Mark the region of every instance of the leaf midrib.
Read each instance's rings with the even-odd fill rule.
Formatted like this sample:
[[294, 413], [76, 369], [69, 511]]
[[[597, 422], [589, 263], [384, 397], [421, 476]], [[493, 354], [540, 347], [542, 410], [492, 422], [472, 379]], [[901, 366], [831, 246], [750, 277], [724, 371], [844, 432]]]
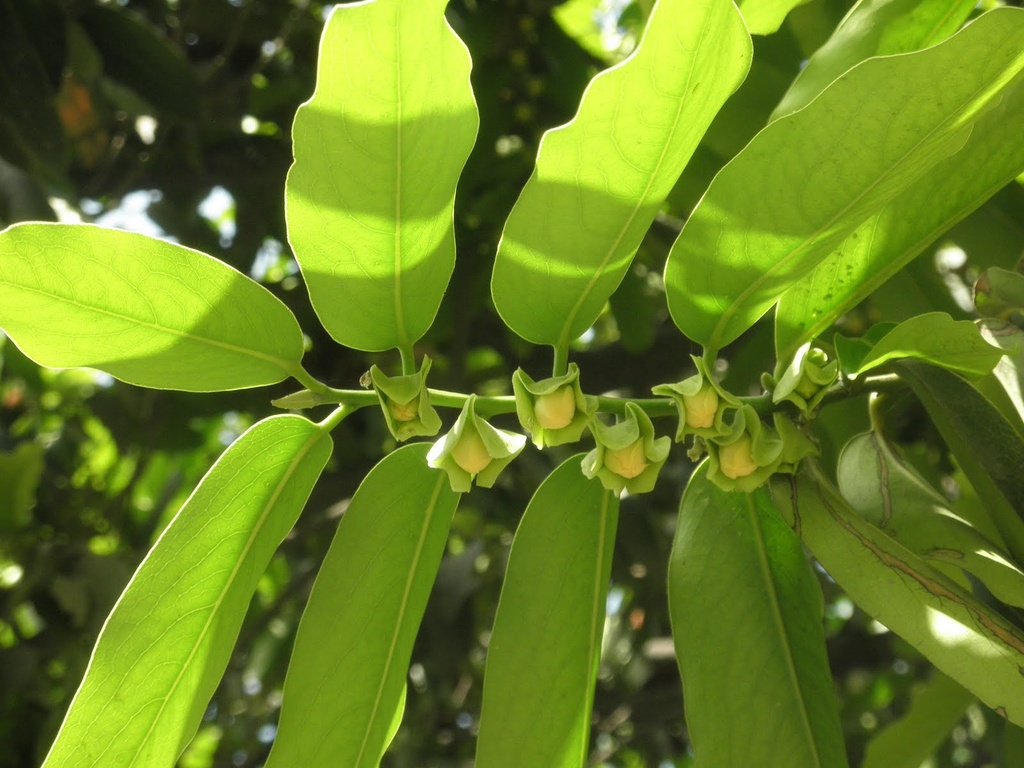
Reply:
[[[648, 175], [648, 179], [644, 189], [613, 242], [598, 266], [591, 276], [568, 314], [558, 335], [558, 349], [566, 349], [569, 343], [572, 326], [583, 305], [592, 293], [598, 281], [603, 277], [609, 261], [615, 256], [628, 230], [637, 217], [647, 201], [648, 196], [669, 151], [676, 133], [685, 107], [689, 105], [688, 99], [680, 98], [668, 137], [661, 145], [661, 152], [653, 169]], [[700, 33], [700, 41], [691, 60], [685, 84], [682, 90], [683, 95], [689, 93], [690, 87], [696, 67], [695, 62], [703, 46], [710, 20], [710, 14], [705, 14]], [[615, 76], [616, 72], [625, 69], [630, 60], [638, 59], [645, 52], [643, 39], [634, 54], [620, 65], [608, 71], [604, 76]], [[653, 14], [648, 23], [648, 30], [656, 20], [657, 14]], [[575, 118], [565, 129], [575, 123]]]
[[[295, 363], [251, 348], [244, 347], [151, 322], [143, 320], [94, 305], [84, 304], [73, 299], [37, 288], [7, 281], [0, 279], [0, 285], [5, 285], [17, 290], [33, 293], [57, 302], [61, 302], [82, 310], [113, 318], [128, 324], [156, 331], [170, 336], [257, 359], [274, 365], [290, 375], [295, 367]], [[120, 362], [128, 358], [122, 358], [111, 362]]]

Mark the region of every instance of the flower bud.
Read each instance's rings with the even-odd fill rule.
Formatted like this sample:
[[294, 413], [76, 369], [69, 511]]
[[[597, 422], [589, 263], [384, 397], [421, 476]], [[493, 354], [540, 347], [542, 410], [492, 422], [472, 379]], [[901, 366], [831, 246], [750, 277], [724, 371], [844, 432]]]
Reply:
[[392, 377], [386, 375], [377, 366], [373, 366], [366, 377], [368, 385], [372, 386], [377, 394], [388, 428], [397, 441], [403, 441], [415, 436], [431, 436], [437, 434], [441, 426], [440, 418], [430, 402], [426, 381], [431, 365], [429, 357], [424, 357], [419, 371], [415, 374]]
[[719, 462], [721, 473], [732, 479], [748, 476], [754, 472], [759, 466], [752, 456], [752, 440], [749, 434], [745, 434], [734, 442], [719, 448]]
[[689, 434], [706, 440], [724, 437], [733, 432], [733, 424], [741, 402], [721, 387], [711, 374], [707, 362], [700, 357], [691, 356], [696, 368], [696, 373], [676, 383], [658, 385], [651, 389], [654, 394], [671, 398], [676, 407], [679, 417], [675, 438], [676, 442], [682, 442]]
[[511, 380], [515, 397], [517, 415], [522, 426], [529, 433], [536, 447], [554, 446], [577, 442], [586, 428], [597, 408], [597, 400], [582, 393], [579, 381], [579, 368], [574, 364], [570, 364], [566, 374], [539, 381], [535, 381], [521, 369], [516, 370]]
[[432, 446], [427, 456], [429, 466], [446, 471], [452, 489], [459, 493], [469, 491], [474, 482], [483, 487], [491, 487], [505, 467], [521, 452], [526, 442], [525, 436], [496, 428], [475, 413], [476, 395], [471, 395], [451, 430]]
[[626, 402], [624, 416], [613, 425], [607, 425], [596, 419], [591, 422], [590, 427], [597, 445], [583, 460], [582, 469], [585, 476], [598, 479], [606, 489], [618, 493], [624, 490], [632, 494], [645, 493], [653, 489], [661, 468], [667, 460], [672, 441], [667, 437], [656, 437], [650, 418], [636, 403]]
[[643, 439], [637, 439], [634, 443], [624, 448], [605, 451], [604, 465], [611, 471], [627, 479], [632, 479], [640, 475], [650, 464], [645, 457]]
[[567, 385], [550, 393], [538, 396], [535, 401], [534, 408], [537, 421], [541, 428], [555, 430], [567, 427], [572, 421], [576, 413], [575, 394], [571, 386]]
[[461, 436], [451, 453], [452, 457], [459, 467], [472, 475], [479, 473], [489, 465], [492, 460], [478, 432], [474, 429], [468, 428]]
[[775, 384], [773, 377], [766, 377], [767, 387], [772, 389], [773, 402], [778, 403], [787, 400], [796, 405], [805, 416], [811, 416], [825, 395], [828, 389], [838, 379], [839, 367], [837, 358], [830, 360], [825, 352], [806, 343], [796, 353], [793, 360]]
[[685, 423], [690, 427], [696, 429], [704, 429], [713, 427], [720, 400], [718, 394], [712, 386], [706, 384], [695, 395], [683, 396], [683, 401], [685, 417]]

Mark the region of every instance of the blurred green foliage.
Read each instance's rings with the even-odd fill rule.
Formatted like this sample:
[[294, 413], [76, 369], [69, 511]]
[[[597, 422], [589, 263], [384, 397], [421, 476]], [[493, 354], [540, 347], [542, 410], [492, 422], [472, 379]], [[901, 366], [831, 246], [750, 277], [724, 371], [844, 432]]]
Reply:
[[[327, 4], [297, 0], [0, 0], [0, 74], [0, 223], [74, 218], [147, 231], [205, 251], [258, 278], [286, 302], [306, 329], [316, 329], [305, 362], [312, 374], [332, 385], [350, 387], [382, 356], [338, 351], [316, 321], [288, 250], [282, 208], [292, 115], [313, 90], [317, 46]], [[0, 768], [38, 765], [76, 688], [103, 620], [151, 543], [225, 445], [271, 409], [268, 401], [286, 388], [202, 395], [136, 389], [86, 371], [40, 370], [0, 336]], [[513, 369], [546, 366], [546, 353], [512, 337], [491, 311], [488, 284], [500, 227], [530, 171], [542, 131], [570, 119], [589, 78], [630, 51], [652, 3], [587, 0], [452, 0], [448, 19], [473, 52], [473, 84], [482, 117], [479, 139], [462, 177], [456, 204], [458, 263], [438, 320], [418, 349], [434, 359], [433, 387], [506, 395]], [[493, 492], [468, 494], [458, 512], [414, 654], [406, 717], [388, 756], [391, 767], [471, 765], [487, 641], [513, 530], [533, 489], [569, 451], [525, 452]], [[765, 124], [788, 84], [848, 10], [847, 0], [812, 0], [792, 11], [778, 32], [756, 39], [752, 74], [717, 117], [605, 313], [573, 355], [587, 373], [587, 389], [643, 396], [654, 383], [680, 378], [692, 352], [671, 329], [659, 276], [669, 244], [714, 173]], [[624, 768], [690, 765], [681, 693], [669, 636], [664, 575], [679, 495], [692, 466], [674, 455], [656, 492], [623, 501], [593, 723], [593, 763]], [[336, 429], [336, 452], [302, 517], [260, 583], [232, 662], [182, 766], [259, 766], [270, 749], [287, 659], [302, 606], [339, 517], [361, 478], [393, 442], [377, 414], [359, 413]], [[1024, 188], [1014, 182], [841, 322], [846, 331], [858, 334], [879, 316], [901, 317], [938, 307], [967, 318], [954, 299], [976, 276], [974, 255], [1010, 268], [1024, 243]], [[858, 763], [869, 737], [904, 711], [925, 664], [913, 649], [864, 617], [825, 576], [828, 647], [852, 763]], [[921, 410], [910, 399], [895, 399], [887, 415], [921, 471], [935, 479], [954, 472]], [[940, 752], [943, 766], [989, 766], [1003, 736], [1000, 725], [973, 708]], [[758, 380], [754, 365], [771, 329], [759, 325], [734, 346], [726, 384], [738, 393]], [[860, 405], [830, 409], [822, 417], [822, 432], [844, 432], [867, 415]], [[967, 259], [934, 269], [936, 249], [953, 243]]]

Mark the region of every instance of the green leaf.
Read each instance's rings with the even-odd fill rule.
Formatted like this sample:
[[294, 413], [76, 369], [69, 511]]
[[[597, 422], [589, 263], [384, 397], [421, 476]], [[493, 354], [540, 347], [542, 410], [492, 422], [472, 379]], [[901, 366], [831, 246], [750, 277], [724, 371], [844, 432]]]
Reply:
[[738, 5], [748, 30], [753, 35], [768, 35], [776, 32], [792, 9], [809, 1], [807, 0], [741, 0]]
[[825, 44], [818, 49], [797, 76], [773, 113], [772, 120], [803, 108], [840, 75], [867, 58], [911, 52], [937, 44], [958, 30], [975, 6], [974, 0], [868, 0], [860, 0], [843, 20]]
[[974, 702], [974, 697], [959, 684], [946, 675], [936, 671], [927, 682], [913, 686], [910, 707], [904, 716], [877, 734], [868, 744], [862, 768], [921, 768], [949, 736], [951, 732], [964, 715], [969, 705]]
[[199, 82], [192, 68], [180, 49], [170, 44], [166, 35], [160, 33], [132, 11], [93, 4], [77, 18], [102, 56], [104, 72], [107, 76], [127, 86], [158, 110], [178, 118], [194, 120], [199, 117], [202, 100]]
[[[706, 461], [693, 475], [684, 494], [669, 567], [669, 603], [674, 643], [683, 683], [687, 723], [698, 766], [734, 767], [837, 768], [847, 763], [825, 648], [822, 624], [823, 599], [817, 580], [809, 569], [800, 542], [777, 515], [765, 488], [749, 494], [722, 491], [708, 479]], [[742, 722], [742, 738], [738, 738], [737, 724]]]
[[[851, 234], [944, 161], [962, 149], [983, 116], [1010, 95], [1024, 72], [1019, 40], [1024, 32], [1024, 10], [1002, 9], [986, 14], [946, 42], [919, 53], [867, 60], [837, 80], [804, 109], [770, 124], [719, 173], [673, 245], [666, 266], [666, 287], [671, 317], [686, 335], [716, 352], [748, 329], [794, 284], [833, 252]], [[978, 66], [964, 69], [963, 61], [977, 62]]]
[[581, 768], [585, 766], [590, 737], [590, 721], [605, 614], [605, 607], [618, 514], [618, 497], [582, 475], [579, 455], [566, 460], [539, 487], [524, 514], [513, 543], [487, 657], [476, 764], [488, 768], [543, 766], [547, 768]]
[[938, 668], [954, 679], [1002, 716], [1017, 724], [1024, 722], [1024, 677], [1019, 673], [1024, 664], [1024, 631], [973, 597], [926, 562], [852, 510], [814, 462], [807, 462], [796, 477], [777, 476], [772, 482], [772, 496], [776, 507], [822, 566], [862, 609], [913, 645]]
[[142, 235], [87, 225], [17, 224], [0, 233], [0, 325], [25, 354], [41, 365], [56, 367], [94, 366], [127, 383], [158, 388], [202, 392], [245, 388], [277, 383], [300, 369], [303, 346], [301, 330], [287, 306], [262, 287], [226, 264], [200, 252]]
[[405, 445], [382, 460], [362, 482], [346, 510], [303, 613], [285, 683], [279, 729], [267, 766], [345, 766], [353, 768], [376, 768], [401, 719], [409, 661], [413, 645], [444, 549], [451, 520], [460, 496], [451, 490], [445, 474], [426, 465], [427, 444]]
[[317, 425], [297, 416], [281, 415], [257, 423], [234, 442], [217, 461], [157, 541], [133, 577], [103, 627], [81, 685], [44, 764], [45, 768], [172, 767], [191, 739], [220, 680], [256, 586], [278, 545], [293, 525], [333, 449], [329, 435]]
[[719, 108], [745, 77], [751, 58], [751, 42], [732, 3], [659, 0], [639, 47], [627, 60], [597, 76], [588, 87], [572, 122], [544, 134], [533, 172], [507, 220], [496, 257], [491, 287], [496, 308], [510, 329], [529, 341], [562, 349], [592, 325], [627, 270], [641, 240]]
[[893, 360], [915, 359], [971, 376], [979, 376], [991, 371], [1003, 355], [1003, 351], [985, 341], [976, 325], [969, 321], [955, 321], [947, 313], [933, 312], [916, 316], [893, 327], [866, 345], [855, 344], [843, 345], [837, 344], [837, 349], [846, 350], [846, 357], [841, 356], [843, 372], [855, 377]]
[[470, 55], [443, 17], [447, 0], [376, 0], [334, 8], [323, 32], [315, 93], [297, 112], [293, 127], [295, 161], [287, 177], [285, 206], [289, 237], [318, 317], [334, 339], [347, 346], [372, 352], [409, 346], [430, 328], [455, 264], [453, 209], [457, 180], [476, 138], [478, 115], [469, 81]]
[[[1019, 140], [1018, 124], [1024, 111], [1024, 88], [1017, 77], [1017, 87], [1006, 90], [1001, 101], [979, 119], [962, 149], [937, 165], [875, 215], [859, 226], [840, 246], [784, 293], [776, 312], [776, 349], [782, 358], [829, 328], [842, 314], [865, 299], [956, 223], [968, 216], [1024, 169], [1024, 143]], [[1024, 34], [1023, 13], [1013, 8], [1010, 15], [999, 14], [1005, 23], [1017, 29], [1018, 38]]]
[[955, 374], [923, 363], [905, 361], [894, 364], [898, 373], [917, 395], [965, 474], [986, 506], [1001, 536], [1017, 562], [1024, 562], [1024, 476], [1020, 470], [1024, 465], [1024, 437], [1008, 423], [1000, 411], [967, 382]]

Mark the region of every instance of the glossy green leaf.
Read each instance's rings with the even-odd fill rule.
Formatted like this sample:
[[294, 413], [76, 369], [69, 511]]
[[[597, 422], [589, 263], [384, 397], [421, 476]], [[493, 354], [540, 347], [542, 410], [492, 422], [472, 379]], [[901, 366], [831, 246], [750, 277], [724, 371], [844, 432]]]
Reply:
[[127, 383], [164, 389], [195, 391], [230, 390], [276, 383], [300, 369], [303, 346], [301, 331], [291, 311], [267, 290], [229, 266], [205, 254], [175, 244], [132, 233], [87, 225], [17, 224], [0, 233], [0, 326], [25, 354], [41, 365], [56, 367], [94, 366]]
[[808, 0], [740, 0], [738, 6], [748, 30], [752, 35], [767, 35], [777, 31], [791, 10]]
[[867, 58], [911, 52], [939, 43], [958, 30], [975, 6], [975, 0], [860, 0], [843, 20], [825, 44], [818, 49], [797, 76], [772, 115], [772, 119], [791, 113], [805, 106], [840, 75]]
[[751, 58], [751, 42], [732, 3], [715, 0], [659, 0], [639, 47], [627, 60], [597, 76], [588, 87], [572, 122], [544, 134], [535, 168], [507, 220], [498, 249], [491, 285], [495, 306], [508, 327], [527, 340], [563, 349], [593, 323], [625, 273], [641, 240], [719, 108], [745, 77]]
[[129, 583], [103, 627], [81, 685], [43, 768], [170, 768], [191, 739], [220, 680], [256, 586], [278, 545], [293, 525], [332, 451], [330, 436], [316, 424], [296, 416], [275, 416], [253, 425], [223, 453], [157, 541]]
[[776, 476], [772, 481], [772, 494], [776, 507], [826, 571], [862, 609], [917, 648], [932, 663], [1004, 717], [1017, 724], [1024, 723], [1024, 639], [1024, 631], [953, 583], [930, 565], [849, 508], [836, 489], [823, 476], [820, 468], [809, 461], [797, 476]]
[[426, 466], [427, 444], [405, 446], [383, 459], [362, 482], [348, 506], [316, 580], [299, 627], [285, 683], [279, 729], [267, 764], [269, 768], [332, 765], [359, 768], [376, 768], [401, 719], [410, 654], [447, 540], [449, 527], [460, 496], [451, 490], [444, 473]]
[[907, 361], [894, 364], [898, 373], [917, 395], [965, 474], [986, 506], [993, 521], [1016, 562], [1024, 562], [1024, 461], [1024, 438], [1004, 417], [1001, 412], [966, 381], [954, 373], [921, 363]]
[[[1016, 87], [1006, 90], [1001, 101], [978, 119], [964, 147], [923, 176], [877, 214], [867, 220], [813, 270], [785, 292], [776, 311], [776, 348], [781, 359], [828, 329], [845, 312], [860, 303], [957, 222], [964, 219], [1024, 169], [1024, 142], [1020, 142], [1018, 126], [1024, 113], [1024, 88], [1018, 75]], [[1011, 14], [998, 14], [1012, 28], [1016, 27], [1018, 39], [1024, 35], [1023, 12], [1011, 8]]]
[[902, 359], [915, 359], [967, 375], [978, 376], [990, 372], [1003, 356], [1003, 351], [985, 341], [976, 325], [969, 321], [956, 321], [946, 313], [933, 312], [915, 316], [893, 327], [871, 343], [842, 345], [837, 344], [844, 373], [854, 376], [859, 375], [892, 361]]
[[582, 475], [579, 455], [565, 461], [539, 487], [524, 514], [513, 543], [487, 656], [476, 764], [482, 768], [541, 766], [548, 768], [583, 768], [587, 763], [591, 713], [605, 614], [605, 608], [618, 515], [618, 497]]
[[[824, 260], [856, 230], [963, 147], [985, 114], [1010, 96], [1024, 74], [1020, 45], [1024, 29], [1024, 10], [1002, 9], [986, 14], [947, 41], [924, 51], [900, 56], [869, 59], [838, 79], [804, 109], [770, 124], [720, 172], [686, 224], [667, 259], [666, 282], [669, 308], [676, 325], [688, 336], [715, 351], [737, 338], [766, 312], [786, 290]], [[978, 63], [967, 70], [962, 66], [965, 60]]]
[[809, 568], [799, 540], [778, 516], [765, 489], [749, 494], [723, 491], [707, 479], [707, 462], [693, 474], [683, 498], [669, 568], [669, 605], [676, 654], [682, 677], [687, 724], [698, 768], [745, 768], [749, 766], [788, 768], [838, 768], [847, 764], [825, 647], [822, 623], [823, 598], [817, 580]]
[[378, 0], [334, 7], [321, 39], [316, 91], [298, 110], [293, 126], [294, 162], [287, 178], [285, 206], [288, 234], [318, 317], [333, 338], [346, 346], [373, 352], [412, 345], [431, 325], [455, 264], [453, 209], [457, 179], [475, 141], [478, 116], [469, 81], [470, 55], [443, 17], [447, 0]]
[[928, 681], [914, 686], [908, 711], [899, 719], [881, 731], [868, 743], [862, 768], [921, 768], [947, 738], [975, 699], [965, 688], [946, 675], [936, 671]]

